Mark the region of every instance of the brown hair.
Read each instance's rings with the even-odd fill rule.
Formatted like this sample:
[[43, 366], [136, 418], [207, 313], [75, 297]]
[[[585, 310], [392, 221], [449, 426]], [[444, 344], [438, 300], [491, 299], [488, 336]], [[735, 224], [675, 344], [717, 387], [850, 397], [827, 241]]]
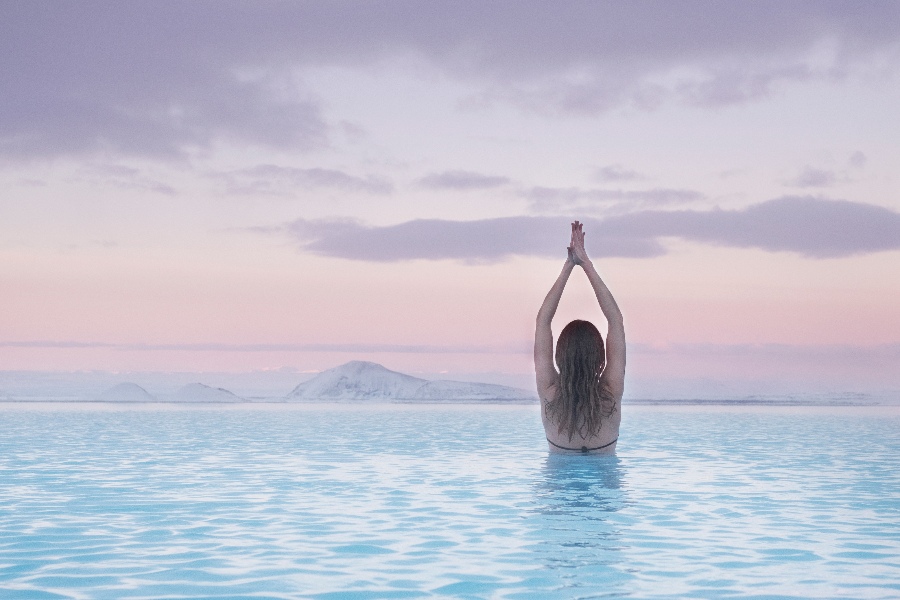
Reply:
[[601, 429], [603, 420], [615, 412], [615, 400], [602, 383], [601, 376], [605, 363], [605, 350], [603, 337], [597, 328], [588, 321], [574, 320], [563, 329], [557, 342], [555, 357], [559, 372], [559, 383], [556, 397], [545, 405], [545, 413], [550, 420], [558, 424], [560, 434], [567, 430], [570, 441], [576, 430], [583, 439], [597, 433]]

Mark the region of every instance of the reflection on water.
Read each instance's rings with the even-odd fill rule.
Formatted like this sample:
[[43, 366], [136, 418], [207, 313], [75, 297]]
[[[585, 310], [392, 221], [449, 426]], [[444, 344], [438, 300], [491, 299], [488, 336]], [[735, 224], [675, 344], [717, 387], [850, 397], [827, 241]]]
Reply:
[[548, 571], [548, 582], [532, 582], [549, 584], [551, 579], [567, 594], [575, 593], [575, 588], [596, 589], [602, 582], [614, 594], [617, 584], [629, 579], [629, 574], [623, 567], [621, 554], [623, 520], [617, 513], [626, 503], [626, 492], [623, 485], [626, 475], [624, 464], [614, 455], [570, 455], [549, 453], [534, 486], [535, 510], [531, 516], [532, 534], [536, 541], [532, 548], [534, 561]]
[[549, 453], [545, 462], [540, 483], [541, 494], [553, 499], [553, 503], [572, 509], [586, 509], [590, 511], [609, 512], [617, 511], [621, 507], [623, 470], [622, 463], [616, 455], [576, 455]]

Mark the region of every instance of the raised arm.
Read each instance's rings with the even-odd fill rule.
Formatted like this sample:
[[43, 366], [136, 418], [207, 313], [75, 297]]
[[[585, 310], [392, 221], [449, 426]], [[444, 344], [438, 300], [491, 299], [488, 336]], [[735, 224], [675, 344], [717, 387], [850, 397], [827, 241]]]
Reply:
[[537, 315], [535, 333], [534, 356], [537, 389], [541, 400], [551, 400], [555, 397], [558, 375], [554, 364], [553, 351], [553, 339], [551, 325], [567, 281], [575, 265], [571, 247], [569, 247], [569, 256], [564, 265], [560, 274], [548, 293]]
[[576, 221], [573, 233], [572, 254], [573, 260], [583, 268], [590, 282], [601, 309], [608, 323], [608, 330], [606, 342], [606, 366], [602, 375], [610, 390], [619, 399], [624, 391], [624, 382], [626, 359], [626, 348], [624, 327], [622, 314], [613, 296], [595, 269], [584, 248], [584, 234], [582, 228], [582, 224]]

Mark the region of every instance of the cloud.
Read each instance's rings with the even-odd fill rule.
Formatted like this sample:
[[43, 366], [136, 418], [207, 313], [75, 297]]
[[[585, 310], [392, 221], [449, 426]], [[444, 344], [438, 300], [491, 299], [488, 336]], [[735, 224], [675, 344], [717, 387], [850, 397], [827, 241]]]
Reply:
[[436, 189], [469, 190], [493, 188], [508, 184], [510, 180], [505, 177], [460, 170], [453, 170], [427, 175], [419, 180], [419, 184], [429, 188]]
[[714, 109], [761, 100], [771, 96], [786, 84], [838, 79], [838, 67], [814, 68], [803, 65], [775, 66], [759, 64], [756, 55], [732, 59], [736, 64], [720, 64], [718, 60], [688, 58], [682, 66], [659, 57], [659, 64], [652, 66], [634, 64], [614, 69], [605, 68], [602, 58], [588, 71], [578, 71], [575, 75], [567, 74], [556, 75], [524, 83], [508, 82], [504, 85], [490, 87], [464, 104], [470, 106], [489, 106], [497, 102], [507, 102], [534, 113], [591, 116], [611, 111], [622, 106], [644, 111], [654, 111], [669, 101], [701, 109]]
[[647, 177], [636, 171], [625, 168], [617, 164], [600, 167], [595, 171], [594, 178], [599, 181], [608, 182], [615, 182], [643, 180]]
[[802, 188], [821, 187], [830, 187], [838, 181], [838, 175], [833, 171], [824, 169], [820, 169], [807, 166], [794, 178], [785, 182], [789, 186]]
[[[566, 239], [560, 240], [560, 233], [568, 231], [570, 220], [566, 217], [509, 217], [476, 221], [416, 220], [385, 227], [372, 227], [353, 220], [298, 220], [286, 226], [286, 231], [297, 240], [306, 251], [326, 256], [381, 262], [421, 259], [432, 260], [453, 259], [476, 263], [500, 261], [515, 255], [553, 257], [565, 252]], [[665, 251], [655, 240], [609, 236], [599, 240], [592, 248], [604, 256], [645, 257], [660, 255]], [[599, 223], [586, 220], [586, 228]]]
[[693, 190], [661, 188], [646, 190], [627, 190], [564, 188], [534, 187], [523, 191], [522, 195], [530, 201], [530, 210], [540, 213], [576, 213], [597, 214], [601, 209], [605, 212], [618, 211], [632, 211], [636, 209], [691, 203], [705, 198], [704, 194]]
[[[882, 207], [854, 202], [806, 197], [783, 197], [738, 210], [646, 210], [600, 219], [584, 218], [588, 249], [596, 257], [654, 258], [667, 252], [660, 240], [674, 238], [719, 246], [759, 249], [772, 252], [793, 252], [814, 259], [833, 258], [900, 249], [900, 213]], [[570, 218], [557, 216], [521, 216], [472, 221], [416, 220], [389, 226], [368, 226], [355, 220], [297, 220], [281, 229], [295, 239], [305, 251], [325, 256], [367, 261], [439, 260], [448, 259], [469, 262], [497, 262], [513, 256], [563, 257]]]
[[802, 82], [830, 77], [830, 72], [817, 72], [808, 66], [800, 64], [768, 69], [764, 68], [755, 70], [734, 67], [721, 70], [714, 70], [705, 76], [683, 80], [675, 86], [675, 93], [685, 103], [700, 107], [715, 108], [767, 98], [780, 83]]
[[848, 160], [848, 164], [852, 167], [857, 168], [863, 168], [867, 164], [868, 158], [863, 152], [859, 151], [854, 151], [850, 156]]
[[[852, 13], [841, 3], [768, 2], [748, 4], [688, 1], [660, 3], [586, 4], [556, 3], [519, 11], [496, 40], [486, 40], [473, 33], [483, 78], [490, 83], [469, 100], [473, 106], [504, 102], [542, 113], [594, 115], [624, 106], [651, 111], [670, 101], [703, 108], [717, 108], [765, 99], [788, 85], [815, 81], [840, 82], [858, 72], [868, 72], [873, 57], [887, 58], [888, 69], [897, 68], [900, 8], [888, 3], [870, 4], [860, 13]], [[525, 47], [529, 35], [540, 43]]]
[[0, 153], [10, 159], [103, 152], [173, 158], [223, 142], [302, 151], [323, 147], [330, 131], [319, 105], [300, 82], [309, 67], [367, 68], [400, 56], [420, 59], [445, 75], [471, 84], [486, 101], [510, 101], [537, 111], [592, 114], [627, 105], [650, 110], [669, 100], [713, 108], [763, 98], [781, 85], [812, 80], [839, 81], [859, 70], [869, 69], [874, 56], [884, 56], [894, 69], [900, 32], [900, 2], [843, 3], [787, 0], [746, 3], [686, 0], [657, 3], [546, 2], [541, 0], [483, 2], [478, 0], [421, 4], [409, 0], [251, 3], [225, 0], [115, 2], [98, 0], [35, 2], [4, 2], [0, 33]]
[[211, 177], [222, 180], [230, 193], [242, 194], [293, 195], [297, 189], [331, 188], [349, 191], [377, 194], [390, 194], [393, 190], [393, 183], [381, 177], [372, 175], [361, 177], [352, 175], [340, 170], [319, 168], [307, 168], [285, 167], [272, 164], [261, 164], [249, 168], [220, 173], [212, 173]]
[[144, 190], [170, 196], [176, 195], [177, 191], [170, 185], [146, 175], [142, 169], [116, 164], [99, 164], [88, 168], [83, 171], [82, 177], [87, 180], [94, 181], [98, 179], [103, 183], [122, 189], [133, 190]]
[[101, 152], [172, 159], [196, 149], [206, 149], [219, 140], [284, 149], [307, 150], [324, 145], [328, 131], [316, 103], [304, 97], [302, 90], [291, 89], [287, 68], [292, 64], [272, 48], [266, 57], [252, 52], [251, 44], [266, 45], [264, 40], [245, 39], [241, 23], [243, 9], [237, 4], [154, 2], [61, 2], [4, 3], [4, 16], [0, 28], [0, 126], [0, 155], [16, 159]]
[[800, 345], [772, 343], [756, 344], [720, 344], [702, 343], [684, 344], [680, 343], [657, 345], [635, 343], [630, 345], [629, 349], [646, 356], [655, 355], [666, 355], [698, 356], [704, 359], [714, 356], [727, 356], [738, 360], [750, 357], [767, 357], [788, 365], [795, 364], [798, 359], [804, 359], [811, 363], [823, 360], [837, 360], [865, 364], [876, 357], [892, 361], [900, 360], [900, 344], [853, 345], [845, 344]]
[[741, 210], [683, 211], [649, 211], [610, 218], [603, 223], [604, 228], [621, 234], [645, 237], [677, 237], [692, 241], [724, 246], [795, 252], [811, 258], [830, 258], [900, 249], [900, 213], [882, 207], [849, 201], [787, 196], [754, 205]]

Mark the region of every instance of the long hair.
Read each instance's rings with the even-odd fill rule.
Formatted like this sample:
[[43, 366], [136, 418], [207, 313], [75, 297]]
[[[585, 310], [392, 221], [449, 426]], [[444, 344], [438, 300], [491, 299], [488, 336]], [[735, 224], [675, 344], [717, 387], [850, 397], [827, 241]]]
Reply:
[[557, 342], [555, 357], [559, 372], [559, 383], [556, 397], [545, 405], [545, 412], [551, 421], [558, 424], [558, 433], [567, 432], [570, 441], [576, 432], [584, 439], [600, 431], [604, 419], [612, 415], [615, 410], [615, 399], [601, 383], [601, 375], [605, 366], [605, 350], [603, 337], [596, 327], [588, 321], [574, 320], [563, 329]]

